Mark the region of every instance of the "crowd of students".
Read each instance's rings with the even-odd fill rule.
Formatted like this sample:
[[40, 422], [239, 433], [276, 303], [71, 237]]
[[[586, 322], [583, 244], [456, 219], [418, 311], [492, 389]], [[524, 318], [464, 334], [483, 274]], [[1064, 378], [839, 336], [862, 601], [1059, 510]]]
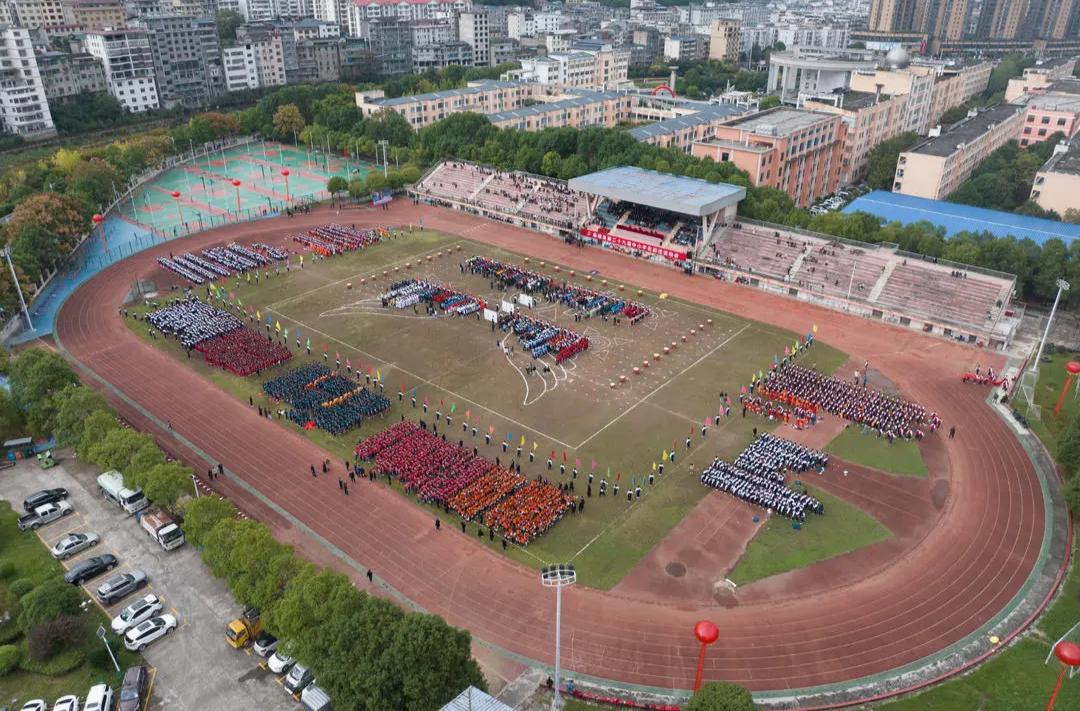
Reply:
[[744, 501], [799, 522], [805, 521], [807, 512], [824, 514], [824, 506], [804, 489], [797, 491], [786, 486], [787, 474], [813, 470], [823, 472], [828, 463], [827, 455], [799, 444], [763, 433], [730, 464], [717, 458], [702, 472], [701, 479], [703, 484], [732, 495]]
[[259, 373], [263, 370], [288, 361], [293, 355], [284, 345], [273, 342], [248, 328], [238, 328], [196, 345], [194, 349], [203, 355], [205, 361], [243, 377]]
[[385, 412], [391, 407], [391, 402], [380, 393], [359, 384], [359, 370], [356, 382], [322, 364], [309, 363], [265, 382], [262, 388], [271, 400], [287, 403], [291, 409], [279, 413], [302, 427], [315, 426], [337, 436], [358, 425], [365, 420]]
[[333, 256], [351, 251], [361, 250], [380, 241], [389, 234], [387, 230], [381, 228], [359, 231], [352, 227], [343, 226], [335, 223], [330, 223], [313, 228], [307, 233], [291, 235], [292, 241], [325, 257]]

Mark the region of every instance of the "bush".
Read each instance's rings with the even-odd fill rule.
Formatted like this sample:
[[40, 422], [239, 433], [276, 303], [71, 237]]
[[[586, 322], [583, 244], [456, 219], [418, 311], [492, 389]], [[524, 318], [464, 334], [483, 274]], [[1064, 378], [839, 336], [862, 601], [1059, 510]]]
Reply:
[[77, 648], [83, 641], [85, 637], [85, 631], [82, 618], [76, 615], [65, 615], [38, 625], [30, 630], [27, 641], [29, 655], [34, 661], [43, 662], [49, 660], [63, 650]]
[[24, 596], [32, 591], [36, 587], [33, 582], [25, 578], [19, 578], [11, 583], [9, 587], [10, 592], [16, 599], [20, 599]]
[[25, 671], [46, 676], [61, 676], [71, 672], [83, 665], [85, 658], [83, 652], [77, 648], [70, 648], [55, 655], [47, 661], [41, 662], [32, 660], [25, 654], [20, 662], [20, 668]]
[[15, 565], [9, 561], [2, 561], [0, 564], [0, 580], [6, 580], [12, 577], [15, 572]]
[[687, 711], [754, 711], [755, 707], [749, 690], [729, 682], [707, 682], [693, 695], [686, 707]]
[[7, 675], [17, 668], [20, 660], [20, 653], [17, 647], [13, 645], [0, 646], [0, 677]]

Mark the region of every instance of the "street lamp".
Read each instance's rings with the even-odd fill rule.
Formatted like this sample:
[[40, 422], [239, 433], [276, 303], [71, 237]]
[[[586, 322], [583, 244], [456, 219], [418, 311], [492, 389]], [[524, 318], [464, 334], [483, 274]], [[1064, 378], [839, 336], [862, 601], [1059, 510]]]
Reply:
[[1058, 305], [1063, 292], [1069, 290], [1070, 284], [1063, 279], [1058, 279], [1056, 282], [1058, 289], [1052, 309], [1036, 356], [1034, 368], [1036, 371], [1040, 368], [1041, 358]]
[[383, 158], [384, 178], [387, 177], [387, 156], [386, 151], [389, 141], [385, 139], [378, 141], [378, 145], [382, 147]]
[[1062, 664], [1061, 668], [1046, 711], [1052, 711], [1065, 674], [1066, 668], [1074, 669], [1080, 665], [1080, 646], [1072, 642], [1066, 641], [1056, 645], [1054, 652]]
[[281, 174], [285, 180], [286, 193], [287, 203], [291, 203], [291, 199], [289, 189], [289, 183], [288, 179], [291, 172], [287, 169], [282, 169]]
[[694, 686], [694, 693], [701, 687], [706, 650], [708, 646], [716, 642], [719, 636], [719, 631], [716, 625], [709, 621], [699, 621], [694, 628], [694, 634], [701, 645]]
[[28, 330], [34, 330], [33, 324], [29, 314], [19, 281], [10, 258], [10, 248], [2, 248], [2, 253], [7, 261], [18, 295], [23, 314], [26, 320], [28, 326]]
[[105, 252], [107, 255], [108, 250], [103, 229], [103, 216], [99, 213], [95, 213], [92, 218], [93, 222], [97, 225], [102, 245]]
[[180, 203], [181, 192], [175, 190], [170, 194], [176, 201], [179, 216], [181, 220], [182, 225], [185, 224]]
[[239, 187], [242, 182], [238, 179], [233, 179], [231, 182], [236, 190], [237, 205], [237, 209], [238, 221], [240, 217], [241, 209]]
[[562, 589], [574, 584], [576, 580], [576, 573], [573, 564], [560, 564], [542, 568], [541, 583], [546, 587], [555, 587], [557, 599], [556, 618], [556, 641], [553, 709], [558, 709], [560, 700], [560, 646], [561, 624], [561, 605]]

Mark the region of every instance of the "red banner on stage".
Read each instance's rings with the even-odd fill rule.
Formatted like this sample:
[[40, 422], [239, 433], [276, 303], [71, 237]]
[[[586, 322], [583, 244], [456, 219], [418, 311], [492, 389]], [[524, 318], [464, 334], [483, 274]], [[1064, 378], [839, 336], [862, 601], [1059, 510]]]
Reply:
[[586, 228], [580, 228], [580, 236], [638, 250], [646, 253], [658, 255], [673, 261], [683, 261], [687, 259], [686, 253], [684, 252], [620, 236], [609, 234]]

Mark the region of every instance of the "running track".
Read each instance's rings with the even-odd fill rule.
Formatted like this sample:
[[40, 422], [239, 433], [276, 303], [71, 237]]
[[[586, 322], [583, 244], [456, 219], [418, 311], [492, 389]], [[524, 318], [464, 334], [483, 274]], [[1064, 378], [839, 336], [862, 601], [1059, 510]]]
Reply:
[[[947, 425], [958, 424], [957, 440], [946, 442], [931, 479], [947, 479], [951, 490], [941, 514], [905, 550], [875, 564], [865, 577], [847, 575], [800, 590], [751, 595], [734, 609], [573, 587], [566, 592], [563, 609], [563, 665], [574, 673], [663, 688], [689, 689], [698, 651], [690, 629], [703, 617], [716, 621], [723, 633], [708, 655], [705, 677], [731, 680], [757, 691], [777, 691], [852, 680], [919, 660], [973, 632], [1004, 608], [1029, 576], [1038, 554], [1045, 524], [1041, 488], [1028, 457], [1005, 423], [985, 405], [985, 389], [960, 383], [959, 377], [976, 359], [1001, 369], [1000, 357], [729, 284], [698, 278], [609, 252], [571, 247], [559, 240], [447, 210], [396, 203], [393, 211], [363, 211], [336, 219], [372, 225], [416, 223], [422, 215], [424, 225], [580, 269], [598, 269], [605, 278], [641, 286], [804, 333], [816, 322], [820, 339], [874, 365], [908, 395], [939, 411]], [[81, 286], [60, 310], [55, 331], [68, 352], [245, 481], [417, 604], [503, 649], [549, 664], [554, 662], [553, 597], [540, 587], [537, 574], [451, 530], [434, 531], [430, 515], [380, 484], [358, 486], [354, 496], [340, 497], [333, 476], [312, 480], [308, 466], [326, 454], [298, 434], [254, 416], [245, 405], [132, 334], [117, 316], [117, 308], [138, 276], [159, 272], [153, 260], [176, 246], [167, 243], [119, 262]], [[335, 220], [324, 210], [295, 218], [235, 225], [185, 238], [191, 251], [236, 239], [270, 241], [303, 227]], [[226, 477], [218, 487], [316, 561], [334, 560], [325, 549]], [[169, 436], [122, 400], [112, 397], [124, 417], [164, 440]]]

